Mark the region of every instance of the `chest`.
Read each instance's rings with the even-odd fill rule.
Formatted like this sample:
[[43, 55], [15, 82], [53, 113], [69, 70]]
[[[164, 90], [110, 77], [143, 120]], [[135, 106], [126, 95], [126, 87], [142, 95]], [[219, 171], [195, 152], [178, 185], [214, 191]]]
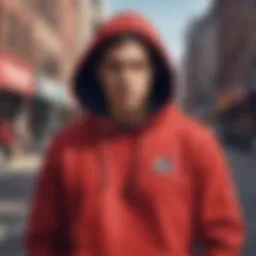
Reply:
[[63, 164], [63, 176], [64, 186], [67, 192], [68, 197], [72, 202], [91, 201], [96, 201], [104, 194], [111, 194], [117, 197], [123, 197], [125, 190], [132, 191], [135, 197], [139, 194], [145, 195], [160, 204], [172, 204], [173, 201], [182, 201], [186, 203], [190, 201], [193, 193], [193, 171], [189, 162], [188, 153], [185, 149], [181, 139], [174, 135], [166, 134], [164, 135], [152, 134], [139, 139], [125, 136], [120, 137], [100, 143], [96, 143], [78, 149], [74, 148], [66, 151]]

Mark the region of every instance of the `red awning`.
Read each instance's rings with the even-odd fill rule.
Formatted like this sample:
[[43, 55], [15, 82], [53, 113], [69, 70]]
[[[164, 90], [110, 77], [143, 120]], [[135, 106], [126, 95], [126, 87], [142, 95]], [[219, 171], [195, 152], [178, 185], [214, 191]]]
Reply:
[[19, 93], [25, 96], [32, 96], [35, 92], [35, 79], [34, 74], [31, 68], [27, 65], [18, 60], [14, 57], [2, 54], [0, 54], [0, 89], [2, 89], [14, 92]]

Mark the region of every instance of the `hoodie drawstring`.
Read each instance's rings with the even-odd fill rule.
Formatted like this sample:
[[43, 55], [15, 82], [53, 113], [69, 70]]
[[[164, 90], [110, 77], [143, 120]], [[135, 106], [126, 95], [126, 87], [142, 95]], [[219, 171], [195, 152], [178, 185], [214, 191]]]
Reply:
[[[137, 182], [139, 173], [139, 164], [141, 152], [141, 147], [139, 139], [138, 133], [134, 133], [130, 136], [132, 136], [132, 141], [131, 148], [132, 146], [131, 155], [131, 160], [128, 165], [126, 170], [118, 170], [121, 172], [125, 171], [126, 176], [124, 182], [125, 189], [131, 186], [133, 187], [137, 185]], [[99, 147], [100, 161], [98, 171], [98, 173], [100, 181], [100, 185], [103, 190], [105, 190], [108, 184], [108, 182], [109, 170], [110, 166], [108, 158], [108, 154], [114, 152], [107, 152], [110, 150], [106, 147], [108, 146], [106, 141], [103, 137], [99, 142]]]
[[[162, 228], [158, 220], [158, 214], [154, 208], [153, 203], [150, 197], [140, 188], [139, 183], [140, 167], [140, 163], [142, 156], [142, 143], [139, 137], [139, 133], [134, 133], [136, 134], [132, 134], [132, 146], [133, 148], [131, 156], [131, 161], [126, 170], [125, 171], [126, 176], [123, 183], [123, 187], [121, 189], [121, 197], [125, 198], [126, 202], [136, 209], [138, 215], [148, 223], [152, 223], [148, 227], [151, 231], [154, 238], [160, 249], [167, 248], [167, 243], [162, 233]], [[99, 175], [101, 183], [101, 188], [104, 192], [108, 185], [110, 185], [108, 181], [109, 164], [107, 161], [107, 146], [103, 139], [100, 143], [100, 156], [101, 154], [100, 162]]]

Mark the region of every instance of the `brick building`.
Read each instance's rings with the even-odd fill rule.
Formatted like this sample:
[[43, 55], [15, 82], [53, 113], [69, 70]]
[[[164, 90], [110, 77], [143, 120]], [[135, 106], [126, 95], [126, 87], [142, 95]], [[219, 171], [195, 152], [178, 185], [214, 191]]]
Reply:
[[[26, 1], [9, 1], [1, 0], [0, 3], [0, 84], [0, 143], [1, 147], [12, 146], [17, 150], [23, 146], [28, 142], [28, 128], [26, 120], [29, 118], [29, 103], [31, 98], [35, 92], [34, 49], [33, 26], [32, 20], [34, 15], [28, 6]], [[7, 140], [3, 136], [6, 132], [3, 127], [8, 127], [9, 138], [13, 139], [5, 141]]]
[[73, 66], [76, 59], [77, 50], [76, 46], [77, 28], [77, 22], [78, 6], [77, 1], [69, 0], [33, 0], [31, 7], [33, 10], [33, 30], [35, 45], [35, 58], [36, 78], [37, 92], [33, 107], [31, 124], [35, 139], [38, 143], [39, 148], [44, 144], [46, 139], [54, 130], [65, 122], [65, 116], [67, 111], [69, 101], [68, 96], [68, 87], [70, 84], [70, 78], [73, 70]]
[[65, 111], [68, 106], [68, 96], [67, 91], [77, 51], [78, 51], [76, 43], [77, 35], [77, 1], [69, 0], [11, 0], [13, 1], [0, 0], [0, 102], [0, 124], [8, 122], [15, 136], [15, 141], [23, 148], [34, 142], [43, 142], [47, 136], [55, 128], [62, 123], [65, 116]]
[[108, 0], [93, 0], [95, 1], [88, 0], [84, 0], [82, 1], [78, 1], [78, 10], [79, 8], [78, 17], [78, 33], [77, 42], [79, 50], [80, 53], [84, 51], [87, 47], [91, 40], [95, 32], [101, 24], [106, 18], [108, 14]]
[[19, 148], [27, 148], [32, 144], [42, 147], [50, 133], [66, 121], [70, 105], [72, 101], [68, 95], [68, 88], [71, 83], [71, 77], [78, 57], [86, 48], [94, 33], [106, 16], [107, 12], [107, 0], [9, 0], [0, 0], [0, 123], [0, 147], [1, 145], [1, 127], [8, 123], [9, 127], [13, 131], [15, 144], [19, 144]]

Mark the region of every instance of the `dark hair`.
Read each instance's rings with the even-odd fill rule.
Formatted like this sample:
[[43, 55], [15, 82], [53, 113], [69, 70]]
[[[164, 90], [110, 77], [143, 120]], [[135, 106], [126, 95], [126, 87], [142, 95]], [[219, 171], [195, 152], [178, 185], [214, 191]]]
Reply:
[[127, 33], [123, 34], [122, 34], [116, 37], [110, 38], [106, 42], [102, 47], [98, 48], [98, 52], [96, 52], [97, 56], [95, 59], [96, 63], [95, 67], [97, 68], [97, 64], [101, 61], [107, 51], [115, 47], [132, 41], [137, 42], [144, 46], [149, 56], [152, 63], [155, 64], [156, 64], [157, 59], [155, 55], [155, 53], [152, 47], [142, 38], [137, 36], [138, 35]]
[[128, 41], [136, 41], [144, 45], [156, 70], [155, 80], [152, 92], [151, 101], [151, 106], [150, 104], [151, 111], [156, 111], [160, 108], [167, 102], [171, 95], [173, 86], [172, 84], [173, 78], [167, 63], [163, 59], [153, 45], [145, 38], [134, 33], [124, 33], [109, 38], [96, 48], [93, 51], [82, 64], [75, 77], [75, 91], [79, 101], [83, 106], [100, 115], [108, 115], [107, 111], [106, 102], [102, 92], [99, 80], [96, 72], [100, 62], [105, 53], [112, 47], [125, 43]]

